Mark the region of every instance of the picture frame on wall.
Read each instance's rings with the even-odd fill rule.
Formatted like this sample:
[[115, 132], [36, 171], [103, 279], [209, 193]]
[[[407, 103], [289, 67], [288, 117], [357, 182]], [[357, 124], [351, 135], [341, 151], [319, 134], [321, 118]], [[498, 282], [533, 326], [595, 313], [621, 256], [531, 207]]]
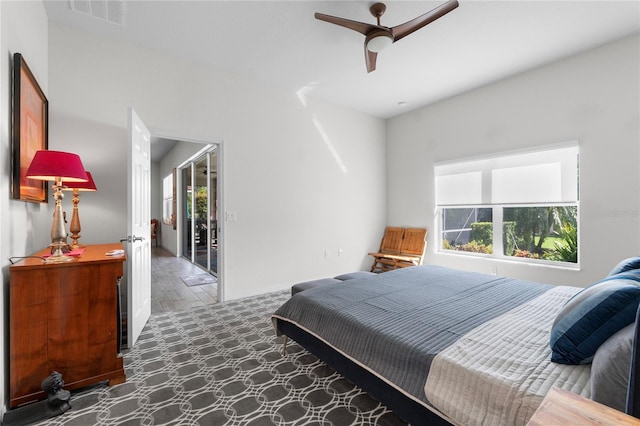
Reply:
[[34, 76], [20, 53], [14, 53], [13, 58], [13, 86], [12, 135], [12, 195], [13, 199], [31, 202], [48, 203], [48, 189], [46, 181], [27, 179], [26, 172], [37, 150], [48, 150], [48, 101]]

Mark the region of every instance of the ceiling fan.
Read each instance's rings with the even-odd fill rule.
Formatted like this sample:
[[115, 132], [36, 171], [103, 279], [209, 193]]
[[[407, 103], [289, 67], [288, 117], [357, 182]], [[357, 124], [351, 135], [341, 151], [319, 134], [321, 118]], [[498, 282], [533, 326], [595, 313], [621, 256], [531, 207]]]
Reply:
[[380, 25], [380, 18], [386, 10], [385, 4], [381, 3], [375, 3], [370, 8], [370, 12], [377, 20], [377, 25], [364, 23], [343, 18], [328, 15], [320, 13], [315, 13], [315, 18], [324, 21], [338, 25], [359, 32], [365, 36], [365, 58], [367, 70], [370, 73], [376, 69], [376, 65], [377, 53], [399, 40], [421, 28], [441, 17], [459, 6], [458, 0], [449, 0], [449, 1], [426, 13], [414, 19], [393, 27], [388, 27]]

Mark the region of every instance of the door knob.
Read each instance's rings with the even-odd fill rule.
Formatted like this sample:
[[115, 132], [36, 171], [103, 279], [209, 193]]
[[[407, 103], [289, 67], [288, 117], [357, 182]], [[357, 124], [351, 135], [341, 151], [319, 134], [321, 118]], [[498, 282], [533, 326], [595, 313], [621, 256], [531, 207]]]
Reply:
[[141, 241], [145, 240], [145, 238], [141, 236], [135, 236], [134, 234], [132, 238], [132, 236], [127, 236], [126, 238], [122, 238], [121, 237], [120, 242], [130, 242]]

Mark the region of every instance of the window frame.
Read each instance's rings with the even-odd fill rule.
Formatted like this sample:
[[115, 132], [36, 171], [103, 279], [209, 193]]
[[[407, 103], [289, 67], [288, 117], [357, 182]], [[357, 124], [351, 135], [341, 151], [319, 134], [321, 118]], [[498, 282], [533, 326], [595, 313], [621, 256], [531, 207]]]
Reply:
[[[482, 160], [502, 159], [510, 156], [531, 153], [540, 153], [557, 149], [570, 148], [576, 148], [576, 184], [577, 184], [575, 201], [496, 203], [488, 202], [485, 195], [480, 203], [466, 203], [438, 204], [437, 167], [443, 165], [471, 163], [478, 160], [478, 157], [434, 164], [435, 210], [435, 229], [437, 229], [437, 253], [459, 256], [469, 256], [506, 261], [572, 269], [580, 269], [581, 248], [580, 203], [580, 192], [579, 188], [580, 176], [580, 148], [577, 140], [561, 144], [550, 145], [527, 151], [510, 152], [500, 153], [480, 158]], [[539, 208], [556, 207], [576, 207], [576, 228], [578, 245], [577, 262], [572, 262], [511, 256], [504, 254], [503, 233], [503, 214], [505, 208], [517, 208], [524, 207]], [[492, 209], [493, 238], [492, 245], [493, 253], [481, 253], [443, 248], [444, 235], [443, 224], [443, 217], [445, 209], [477, 209], [488, 208]], [[491, 180], [483, 177], [482, 187], [491, 186]]]
[[[579, 269], [581, 252], [580, 247], [580, 208], [579, 202], [574, 203], [540, 204], [530, 204], [474, 205], [436, 206], [436, 227], [439, 231], [437, 234], [437, 252], [444, 254], [448, 254], [464, 256], [474, 256], [508, 261], [538, 264], [575, 269]], [[503, 233], [503, 208], [525, 207], [544, 208], [553, 206], [560, 207], [576, 207], [578, 227], [577, 231], [578, 235], [578, 255], [577, 262], [570, 262], [511, 256], [504, 254]], [[460, 250], [447, 249], [443, 248], [443, 211], [447, 208], [457, 209], [488, 208], [492, 209], [493, 237], [492, 245], [493, 247], [493, 253], [482, 253]], [[500, 226], [495, 225], [499, 219]]]

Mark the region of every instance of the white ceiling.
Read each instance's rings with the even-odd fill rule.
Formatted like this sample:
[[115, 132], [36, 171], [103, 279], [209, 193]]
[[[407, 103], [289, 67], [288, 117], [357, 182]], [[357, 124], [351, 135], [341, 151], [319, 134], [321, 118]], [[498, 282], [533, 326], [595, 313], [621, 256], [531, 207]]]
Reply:
[[[640, 1], [507, 1], [461, 0], [457, 9], [396, 43], [378, 55], [377, 70], [367, 75], [364, 58], [364, 36], [356, 32], [314, 19], [314, 13], [318, 12], [364, 22], [376, 23], [369, 11], [370, 1], [148, 1], [114, 0], [121, 8], [124, 27], [70, 10], [70, 1], [44, 0], [49, 20], [183, 58], [207, 64], [216, 69], [241, 75], [284, 90], [298, 92], [382, 118], [388, 118], [419, 107], [638, 32], [640, 28]], [[432, 9], [445, 1], [389, 1], [381, 24], [391, 27], [407, 21]], [[105, 0], [75, 0], [79, 7], [105, 6]], [[399, 102], [406, 102], [408, 106], [400, 107]]]

